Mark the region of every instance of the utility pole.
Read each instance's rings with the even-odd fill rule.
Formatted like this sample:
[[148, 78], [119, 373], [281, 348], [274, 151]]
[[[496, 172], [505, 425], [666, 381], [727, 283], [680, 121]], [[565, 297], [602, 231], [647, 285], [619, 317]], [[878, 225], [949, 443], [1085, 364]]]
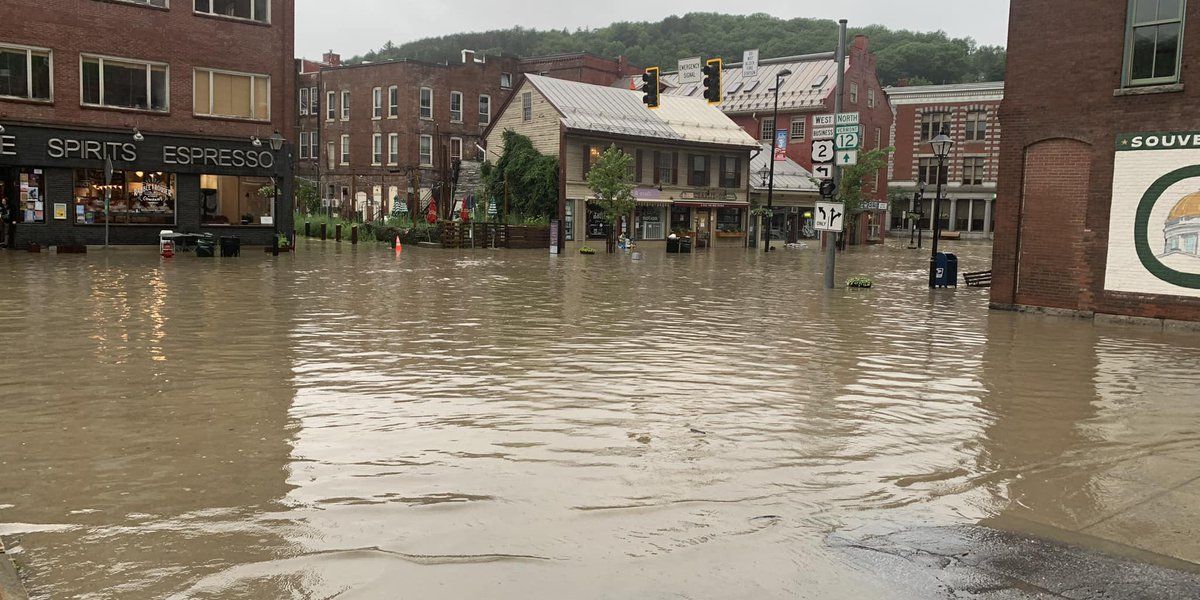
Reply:
[[[838, 65], [834, 105], [835, 121], [843, 109], [843, 93], [845, 81], [845, 68], [847, 48], [847, 19], [840, 19], [839, 24], [838, 46], [835, 59]], [[837, 232], [825, 232], [826, 249], [824, 285], [826, 289], [833, 289], [835, 285], [836, 251]], [[833, 171], [833, 181], [840, 190], [841, 178], [841, 168], [835, 164]]]

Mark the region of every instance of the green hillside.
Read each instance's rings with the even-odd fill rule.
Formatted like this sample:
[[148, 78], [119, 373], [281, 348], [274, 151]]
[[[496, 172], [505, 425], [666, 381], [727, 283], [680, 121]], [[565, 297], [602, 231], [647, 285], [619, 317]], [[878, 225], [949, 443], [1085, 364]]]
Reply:
[[[765, 14], [731, 15], [712, 13], [691, 13], [654, 22], [619, 22], [603, 28], [574, 30], [539, 30], [522, 28], [458, 34], [418, 40], [398, 45], [389, 42], [381, 48], [350, 60], [383, 60], [401, 58], [439, 62], [459, 61], [462, 48], [512, 56], [533, 56], [567, 52], [585, 51], [606, 57], [625, 56], [635, 65], [659, 65], [669, 69], [679, 58], [691, 56], [723, 57], [732, 62], [739, 61], [744, 49], [759, 48], [763, 58], [831, 51], [836, 46], [837, 28], [836, 21], [804, 18], [782, 19]], [[1005, 49], [1000, 46], [979, 46], [970, 37], [954, 38], [943, 32], [915, 32], [876, 25], [851, 29], [850, 33], [870, 35], [872, 49], [878, 57], [879, 73], [885, 85], [906, 77], [913, 83], [955, 83], [1000, 80], [1004, 77]]]

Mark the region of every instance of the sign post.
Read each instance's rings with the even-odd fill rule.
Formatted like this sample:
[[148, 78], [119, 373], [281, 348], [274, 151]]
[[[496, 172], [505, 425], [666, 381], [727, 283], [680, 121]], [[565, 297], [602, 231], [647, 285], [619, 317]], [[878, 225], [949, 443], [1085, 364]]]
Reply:
[[[835, 58], [837, 65], [837, 79], [834, 97], [834, 112], [836, 116], [832, 125], [851, 124], [858, 124], [857, 113], [854, 117], [854, 123], [843, 123], [842, 111], [845, 80], [847, 45], [847, 20], [842, 18], [839, 22], [838, 43]], [[837, 235], [836, 231], [827, 231], [824, 235], [826, 253], [824, 275], [824, 285], [826, 289], [833, 289], [835, 285], [836, 251]], [[835, 190], [841, 183], [841, 168], [834, 168], [832, 184]]]

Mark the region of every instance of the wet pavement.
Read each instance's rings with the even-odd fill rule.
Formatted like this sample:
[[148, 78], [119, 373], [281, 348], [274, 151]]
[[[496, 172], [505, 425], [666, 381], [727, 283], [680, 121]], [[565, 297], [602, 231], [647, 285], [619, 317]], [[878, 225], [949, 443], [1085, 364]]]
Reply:
[[[874, 290], [824, 292], [816, 249], [679, 255], [550, 257], [540, 252], [453, 252], [308, 243], [295, 256], [162, 260], [147, 250], [64, 256], [0, 253], [0, 329], [5, 367], [0, 389], [0, 532], [33, 598], [281, 598], [470, 597], [677, 598], [1185, 598], [1200, 595], [1200, 335], [988, 310], [986, 289], [924, 290], [926, 255], [894, 247], [854, 249], [840, 258], [839, 279], [862, 273], [876, 278]], [[991, 246], [953, 242], [964, 270], [987, 269]]]

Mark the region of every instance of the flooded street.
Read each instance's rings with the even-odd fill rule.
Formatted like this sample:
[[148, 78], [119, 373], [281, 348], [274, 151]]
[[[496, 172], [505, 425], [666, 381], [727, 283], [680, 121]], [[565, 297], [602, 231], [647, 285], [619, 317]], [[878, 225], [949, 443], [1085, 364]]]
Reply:
[[[927, 291], [927, 253], [891, 247], [855, 249], [839, 257], [839, 281], [861, 273], [876, 278], [872, 291], [823, 291], [817, 250], [782, 250], [769, 256], [737, 250], [691, 255], [551, 257], [540, 251], [460, 252], [311, 243], [277, 260], [255, 249], [238, 259], [159, 258], [146, 250], [70, 256], [0, 252], [0, 531], [33, 598], [872, 598], [935, 597], [881, 578], [844, 551], [845, 544], [917, 529], [984, 524], [1151, 562], [1200, 564], [1200, 337], [1197, 333], [987, 311], [987, 290]], [[990, 245], [951, 244], [967, 271], [990, 268]]]

